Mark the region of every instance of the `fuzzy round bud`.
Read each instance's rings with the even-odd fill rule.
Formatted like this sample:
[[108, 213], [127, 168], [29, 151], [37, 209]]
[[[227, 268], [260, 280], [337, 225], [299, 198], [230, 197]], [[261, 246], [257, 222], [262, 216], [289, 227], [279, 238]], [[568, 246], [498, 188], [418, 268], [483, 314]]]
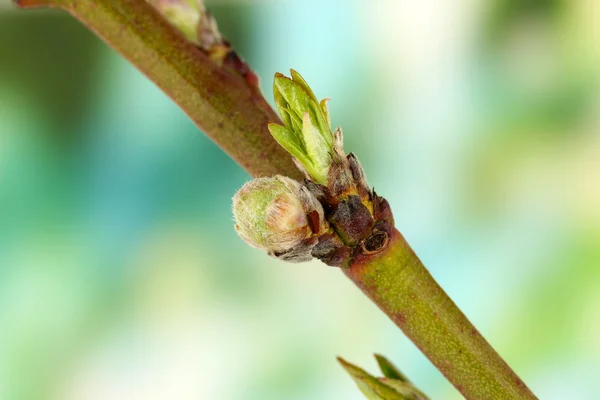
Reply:
[[259, 178], [246, 183], [235, 195], [233, 199], [233, 212], [236, 223], [236, 230], [242, 239], [254, 247], [266, 250], [270, 255], [295, 254], [288, 259], [294, 261], [304, 261], [310, 258], [311, 247], [307, 242], [313, 235], [325, 231], [327, 227], [322, 207], [318, 201], [308, 190], [295, 180], [281, 176], [276, 176], [269, 178]]

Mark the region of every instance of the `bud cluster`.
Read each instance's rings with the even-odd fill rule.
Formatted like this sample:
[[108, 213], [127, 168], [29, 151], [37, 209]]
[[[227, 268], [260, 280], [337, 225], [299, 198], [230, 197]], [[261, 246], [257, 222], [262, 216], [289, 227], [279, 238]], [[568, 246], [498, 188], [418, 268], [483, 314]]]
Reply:
[[381, 252], [387, 245], [393, 225], [393, 217], [387, 201], [370, 189], [362, 167], [354, 154], [345, 155], [343, 148], [343, 134], [339, 127], [332, 133], [326, 99], [319, 102], [307, 83], [297, 72], [292, 70], [290, 78], [276, 73], [274, 87], [275, 101], [284, 125], [269, 123], [269, 129], [274, 138], [291, 154], [299, 168], [304, 172], [306, 179], [303, 184], [281, 177], [257, 179], [246, 184], [234, 198], [234, 213], [237, 223], [236, 227], [241, 237], [253, 246], [264, 249], [271, 255], [291, 261], [305, 261], [315, 257], [332, 266], [347, 266], [361, 257]]

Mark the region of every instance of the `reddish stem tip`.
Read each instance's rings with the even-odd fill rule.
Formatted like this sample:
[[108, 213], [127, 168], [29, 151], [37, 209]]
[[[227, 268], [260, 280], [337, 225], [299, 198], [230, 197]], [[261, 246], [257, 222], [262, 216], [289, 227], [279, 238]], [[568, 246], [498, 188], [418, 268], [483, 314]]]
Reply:
[[53, 2], [50, 0], [13, 0], [13, 2], [17, 7], [24, 8], [32, 8], [37, 7], [48, 6], [52, 5]]

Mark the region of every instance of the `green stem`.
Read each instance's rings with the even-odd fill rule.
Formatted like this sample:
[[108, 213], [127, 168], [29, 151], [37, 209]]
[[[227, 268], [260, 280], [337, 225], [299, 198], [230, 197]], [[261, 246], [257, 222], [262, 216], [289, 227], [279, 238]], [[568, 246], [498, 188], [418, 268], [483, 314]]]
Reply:
[[400, 233], [394, 229], [389, 246], [383, 253], [345, 269], [345, 274], [392, 319], [459, 391], [468, 399], [488, 400], [509, 399], [536, 399], [534, 395], [470, 322], [432, 277]]
[[64, 9], [84, 23], [140, 70], [178, 104], [189, 117], [213, 140], [239, 164], [253, 176], [267, 176], [282, 174], [298, 179], [304, 178], [293, 163], [289, 154], [274, 141], [267, 128], [269, 122], [280, 122], [279, 118], [258, 90], [237, 73], [215, 63], [180, 34], [145, 0], [18, 0], [16, 4], [22, 7], [50, 6]]
[[[302, 180], [302, 175], [293, 164], [290, 157], [275, 141], [268, 132], [267, 121], [281, 121], [256, 88], [246, 82], [242, 76], [216, 64], [179, 34], [155, 9], [143, 0], [17, 0], [16, 4], [22, 7], [50, 6], [65, 9], [88, 26], [139, 69], [177, 103], [199, 127], [237, 162], [253, 176], [285, 175]], [[536, 398], [478, 332], [437, 284], [397, 230], [387, 251], [365, 262], [352, 266], [344, 271], [407, 335], [444, 374], [455, 387], [469, 399], [532, 399]]]

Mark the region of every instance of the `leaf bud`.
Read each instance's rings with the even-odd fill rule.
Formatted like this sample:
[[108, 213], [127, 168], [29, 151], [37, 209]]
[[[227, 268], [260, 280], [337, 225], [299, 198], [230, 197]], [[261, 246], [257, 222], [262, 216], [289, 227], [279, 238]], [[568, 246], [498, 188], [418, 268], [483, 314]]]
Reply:
[[276, 106], [285, 125], [270, 123], [269, 130], [276, 141], [294, 157], [297, 163], [310, 179], [320, 184], [327, 185], [328, 173], [334, 151], [334, 138], [330, 126], [330, 121], [326, 98], [319, 102], [310, 87], [300, 74], [291, 69], [291, 79], [279, 73], [274, 76], [274, 95]]

